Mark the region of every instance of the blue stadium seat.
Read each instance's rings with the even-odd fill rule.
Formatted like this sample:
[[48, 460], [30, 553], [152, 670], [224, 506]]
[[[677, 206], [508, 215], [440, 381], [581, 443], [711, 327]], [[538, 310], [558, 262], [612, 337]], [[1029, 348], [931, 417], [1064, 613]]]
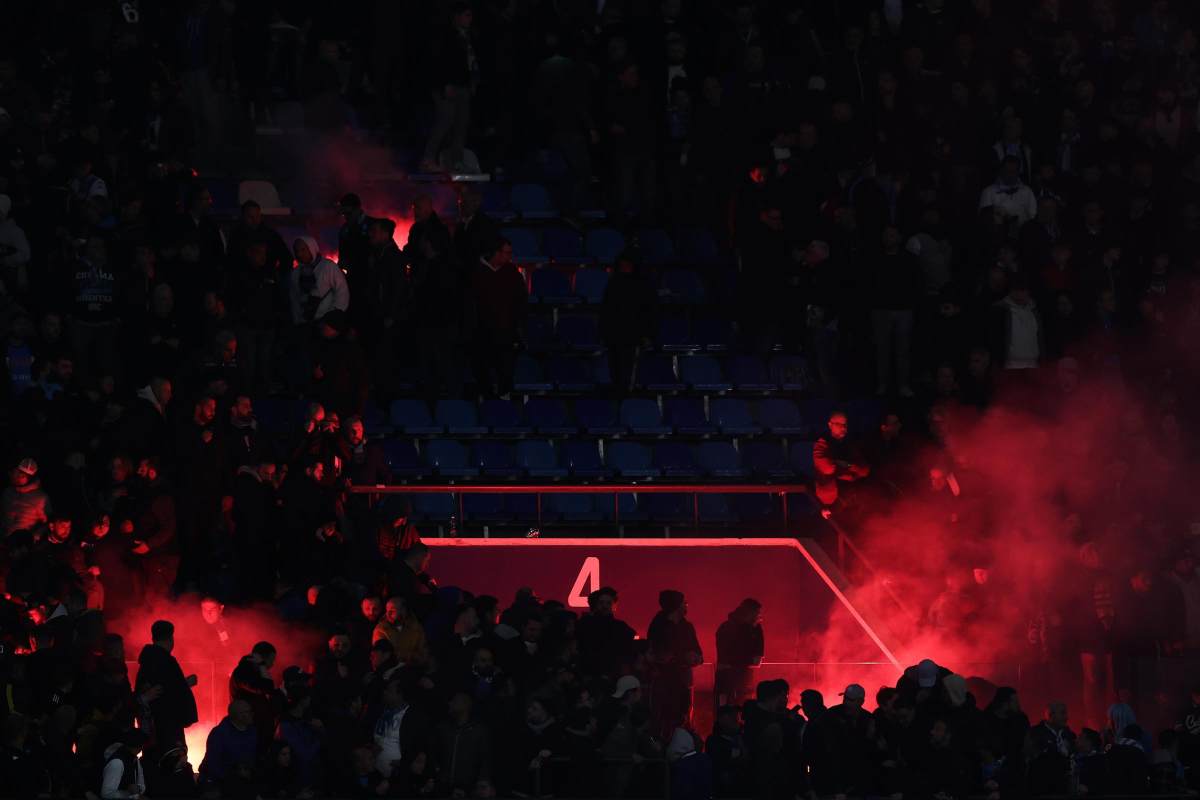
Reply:
[[658, 436], [670, 435], [673, 429], [668, 425], [664, 425], [658, 405], [654, 400], [647, 398], [627, 398], [621, 402], [619, 419], [621, 423], [629, 428], [635, 435]]
[[525, 407], [525, 419], [534, 426], [539, 434], [549, 436], [570, 435], [578, 432], [578, 428], [569, 417], [565, 403], [562, 399], [549, 397], [534, 397], [527, 400]]
[[680, 358], [679, 362], [680, 378], [694, 390], [706, 392], [727, 392], [733, 388], [731, 383], [725, 378], [717, 361], [709, 356], [693, 355]]
[[612, 378], [607, 355], [606, 353], [597, 353], [591, 360], [592, 371], [597, 387], [602, 388], [612, 387]]
[[787, 498], [790, 521], [793, 525], [798, 521], [803, 521], [807, 518], [815, 518], [820, 511], [819, 501], [810, 493], [790, 493]]
[[604, 521], [611, 521], [618, 518], [621, 523], [632, 522], [646, 519], [646, 514], [640, 510], [637, 494], [629, 492], [616, 493], [615, 498], [611, 496], [596, 496], [596, 508]]
[[662, 285], [667, 294], [663, 299], [669, 303], [692, 304], [699, 304], [704, 302], [706, 293], [703, 282], [698, 274], [690, 270], [682, 269], [674, 269], [666, 272], [663, 277]]
[[561, 345], [577, 352], [596, 352], [602, 349], [603, 345], [600, 340], [598, 319], [593, 315], [587, 314], [560, 315], [557, 327], [557, 338]]
[[448, 493], [419, 493], [413, 495], [413, 517], [420, 521], [432, 521], [442, 523], [448, 522], [451, 517], [457, 515], [457, 503], [455, 497]]
[[511, 514], [507, 511], [502, 494], [472, 494], [463, 495], [463, 510], [464, 516], [468, 521], [485, 522], [499, 522], [511, 519]]
[[576, 264], [587, 263], [591, 260], [585, 256], [582, 237], [576, 232], [568, 228], [552, 227], [542, 231], [542, 249], [545, 255], [557, 262], [567, 264]]
[[700, 523], [723, 524], [736, 523], [738, 519], [731, 506], [727, 495], [719, 494], [700, 494], [697, 499]]
[[479, 469], [481, 474], [486, 477], [507, 478], [514, 478], [519, 476], [521, 471], [514, 463], [512, 449], [508, 443], [492, 440], [481, 440], [473, 444], [473, 462]]
[[540, 303], [557, 305], [574, 304], [581, 301], [572, 292], [569, 276], [557, 269], [549, 267], [544, 267], [534, 271], [531, 278], [531, 288], [530, 297]]
[[676, 246], [679, 262], [699, 266], [713, 266], [720, 263], [720, 258], [716, 243], [710, 232], [700, 228], [692, 228], [679, 231], [676, 237]]
[[489, 182], [482, 185], [482, 201], [481, 210], [491, 218], [502, 221], [509, 221], [515, 217], [515, 212], [512, 206], [509, 187], [496, 183]]
[[627, 426], [620, 422], [615, 408], [612, 402], [606, 399], [595, 397], [581, 397], [575, 403], [575, 415], [581, 426], [588, 434], [599, 436], [613, 436], [622, 435], [628, 432]]
[[724, 352], [729, 350], [734, 339], [732, 325], [730, 320], [706, 317], [695, 322], [693, 326], [693, 337], [698, 344], [706, 350], [712, 352]]
[[669, 352], [689, 352], [700, 347], [692, 337], [690, 323], [686, 317], [672, 317], [660, 319], [657, 340], [658, 349]]
[[795, 478], [795, 471], [788, 463], [783, 443], [775, 439], [762, 441], [750, 441], [740, 444], [743, 463], [756, 475], [762, 477], [780, 479]]
[[604, 269], [593, 267], [579, 269], [575, 274], [574, 291], [576, 296], [589, 305], [595, 305], [602, 303], [609, 279], [609, 273]]
[[495, 436], [524, 436], [533, 432], [533, 427], [522, 421], [520, 409], [511, 402], [502, 398], [490, 398], [482, 402], [480, 409], [480, 423], [487, 426]]
[[652, 464], [652, 455], [649, 448], [639, 443], [626, 441], [610, 441], [606, 449], [606, 459], [608, 466], [616, 471], [618, 475], [625, 477], [644, 478], [655, 477], [660, 474], [660, 470]]
[[524, 218], [531, 219], [549, 219], [557, 216], [557, 208], [549, 191], [543, 185], [526, 183], [514, 185], [510, 193], [511, 206]]
[[596, 386], [595, 376], [588, 361], [580, 358], [564, 357], [558, 357], [551, 360], [548, 366], [547, 375], [561, 391], [585, 393], [593, 391]]
[[421, 462], [413, 441], [407, 438], [389, 438], [382, 441], [384, 460], [393, 477], [415, 478], [426, 476], [430, 472]]
[[786, 391], [807, 391], [810, 386], [810, 381], [807, 363], [802, 356], [780, 355], [771, 359], [770, 374], [773, 381], [778, 384]]
[[710, 420], [719, 426], [724, 434], [737, 436], [754, 435], [762, 432], [761, 427], [754, 422], [748, 405], [743, 399], [722, 397], [713, 399], [710, 405]]
[[884, 410], [883, 403], [877, 397], [856, 397], [850, 399], [846, 405], [849, 430], [852, 436], [872, 435], [878, 428], [882, 421]]
[[601, 514], [596, 508], [595, 502], [597, 498], [606, 499], [602, 496], [597, 496], [585, 493], [546, 494], [543, 498], [543, 507], [565, 522], [592, 522], [601, 520]]
[[700, 476], [701, 469], [697, 462], [692, 450], [686, 443], [678, 441], [664, 441], [654, 444], [653, 463], [666, 477], [685, 478], [696, 478]]
[[468, 401], [460, 399], [441, 399], [436, 402], [435, 419], [437, 424], [445, 426], [449, 433], [456, 436], [473, 436], [484, 435], [488, 433], [488, 428], [479, 422], [475, 405]]
[[551, 391], [554, 387], [554, 383], [545, 376], [540, 363], [527, 354], [523, 353], [517, 356], [514, 372], [514, 388], [519, 392], [525, 393]]
[[758, 405], [758, 419], [765, 429], [773, 434], [787, 436], [806, 435], [810, 430], [802, 418], [800, 411], [792, 400], [785, 398], [767, 398], [760, 401]]
[[558, 464], [557, 455], [552, 443], [546, 440], [523, 440], [517, 443], [516, 452], [516, 462], [530, 477], [541, 478], [559, 478], [567, 476], [568, 470]]
[[741, 494], [732, 496], [733, 506], [740, 521], [747, 524], [770, 525], [775, 525], [781, 522], [781, 503], [777, 497], [765, 493], [763, 494]]
[[679, 434], [687, 436], [705, 436], [713, 434], [718, 431], [717, 427], [709, 422], [705, 415], [703, 400], [699, 397], [681, 396], [664, 397], [664, 419], [666, 423], [674, 427]]
[[[504, 494], [504, 507], [511, 518], [518, 522], [531, 525], [536, 524], [538, 513], [536, 495], [530, 493]], [[553, 515], [547, 515], [544, 506], [542, 512], [542, 521], [554, 521]]]
[[729, 441], [705, 441], [696, 446], [696, 459], [705, 473], [710, 477], [728, 479], [745, 477], [747, 471], [742, 467], [739, 453]]
[[654, 521], [668, 523], [684, 523], [692, 520], [694, 515], [693, 501], [691, 495], [680, 493], [653, 493], [642, 495], [639, 499], [639, 507]]
[[813, 441], [797, 441], [790, 444], [789, 461], [798, 474], [811, 478], [815, 476], [815, 469], [813, 463]]
[[436, 470], [438, 475], [446, 477], [475, 477], [478, 473], [478, 469], [470, 464], [466, 447], [459, 442], [453, 440], [435, 439], [429, 441], [425, 444], [423, 454], [425, 462]]
[[525, 228], [505, 227], [502, 231], [502, 235], [509, 240], [513, 248], [514, 258], [518, 263], [535, 262], [543, 259], [539, 238], [536, 232]]
[[362, 419], [365, 434], [369, 437], [385, 435], [392, 431], [392, 427], [389, 423], [387, 416], [374, 401], [368, 400], [364, 408]]
[[613, 474], [613, 470], [603, 464], [600, 458], [597, 442], [585, 440], [567, 439], [560, 444], [560, 460], [562, 465], [570, 470], [571, 474], [577, 478], [601, 478], [608, 477]]
[[587, 233], [585, 245], [586, 255], [602, 264], [610, 265], [614, 263], [625, 247], [625, 238], [620, 232], [610, 228], [596, 228]]
[[[528, 350], [534, 352], [548, 352], [557, 348], [558, 344], [554, 332], [554, 321], [552, 313], [531, 313], [526, 318], [524, 324], [525, 342]], [[531, 294], [530, 301], [535, 303], [537, 298]]]
[[444, 432], [444, 425], [435, 423], [430, 414], [427, 404], [422, 400], [410, 398], [402, 398], [392, 401], [389, 411], [390, 419], [396, 430], [412, 435], [436, 435]]
[[770, 378], [765, 362], [758, 356], [752, 355], [735, 355], [728, 361], [728, 374], [737, 389], [741, 391], [766, 392], [778, 390], [780, 386]]
[[659, 392], [674, 392], [684, 390], [685, 386], [675, 375], [672, 357], [654, 354], [642, 354], [638, 361], [636, 383], [650, 391]]
[[640, 230], [637, 234], [637, 244], [643, 263], [654, 266], [672, 263], [676, 260], [675, 246], [668, 233], [662, 229], [653, 228]]

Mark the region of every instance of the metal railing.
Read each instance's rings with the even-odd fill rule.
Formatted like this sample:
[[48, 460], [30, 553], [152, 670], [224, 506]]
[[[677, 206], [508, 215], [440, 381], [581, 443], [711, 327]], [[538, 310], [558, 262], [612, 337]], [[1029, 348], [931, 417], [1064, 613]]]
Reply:
[[692, 524], [697, 530], [700, 526], [699, 496], [706, 494], [766, 494], [780, 497], [781, 504], [781, 530], [790, 532], [790, 523], [788, 502], [790, 495], [810, 493], [806, 484], [678, 484], [656, 483], [626, 484], [607, 483], [582, 485], [552, 484], [511, 484], [395, 485], [351, 486], [350, 493], [374, 496], [386, 495], [447, 494], [456, 495], [458, 516], [460, 523], [464, 518], [463, 496], [470, 494], [531, 494], [536, 496], [536, 523], [539, 530], [543, 521], [543, 496], [553, 494], [611, 494], [613, 498], [613, 524], [622, 536], [620, 500], [623, 494], [690, 494], [692, 498]]

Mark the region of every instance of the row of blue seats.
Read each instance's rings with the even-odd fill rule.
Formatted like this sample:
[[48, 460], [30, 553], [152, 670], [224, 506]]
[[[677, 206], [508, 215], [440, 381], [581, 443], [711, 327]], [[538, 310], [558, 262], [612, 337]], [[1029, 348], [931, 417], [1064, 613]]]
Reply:
[[[530, 279], [529, 303], [548, 305], [574, 305], [583, 304], [596, 305], [602, 302], [609, 280], [609, 271], [599, 267], [585, 267], [567, 271], [548, 266], [533, 270]], [[659, 281], [658, 296], [663, 303], [700, 304], [705, 302], [707, 295], [705, 283], [696, 272], [686, 269], [671, 269], [663, 272]]]
[[[638, 358], [634, 379], [636, 386], [650, 393], [680, 393], [690, 391], [705, 393], [724, 393], [732, 391], [759, 393], [779, 391], [804, 391], [810, 387], [808, 367], [802, 356], [776, 355], [768, 362], [755, 355], [737, 355], [722, 363], [717, 357], [705, 355], [674, 356], [664, 353], [643, 352]], [[527, 352], [518, 356], [514, 376], [514, 387], [518, 392], [533, 394], [556, 391], [570, 393], [588, 393], [611, 385], [608, 358], [603, 354], [586, 358], [556, 355], [542, 361]]]
[[524, 439], [514, 443], [491, 439], [480, 439], [466, 443], [452, 439], [415, 440], [407, 438], [384, 439], [384, 457], [395, 479], [443, 478], [452, 479], [480, 478], [510, 480], [522, 478], [543, 479], [596, 479], [617, 478], [643, 480], [656, 478], [733, 480], [753, 477], [780, 480], [812, 477], [812, 443], [776, 441], [743, 442], [739, 448], [729, 441], [706, 441], [695, 444], [674, 440], [659, 441], [651, 445], [622, 440]]
[[611, 265], [625, 249], [635, 250], [640, 261], [648, 265], [682, 264], [700, 267], [711, 267], [721, 264], [720, 252], [710, 232], [699, 228], [687, 228], [677, 231], [674, 237], [665, 230], [658, 228], [641, 229], [628, 236], [613, 228], [594, 228], [582, 234], [572, 228], [562, 226], [530, 227], [506, 226], [501, 232], [512, 244], [516, 260], [521, 263], [554, 262], [564, 264], [594, 264]]
[[[461, 510], [465, 522], [519, 524], [523, 527], [541, 524], [637, 523], [641, 522], [688, 523], [697, 518], [700, 523], [710, 525], [781, 523], [782, 511], [780, 499], [768, 494], [699, 494], [693, 503], [693, 495], [678, 493], [645, 493], [623, 492], [612, 496], [575, 493], [543, 494], [539, 516], [536, 496], [532, 494], [463, 494]], [[458, 499], [450, 494], [412, 494], [411, 499], [411, 517], [417, 521], [444, 524], [459, 514]], [[789, 517], [794, 520], [814, 512], [813, 500], [806, 494], [792, 494], [787, 497]]]
[[[728, 436], [753, 436], [766, 433], [777, 436], [811, 436], [823, 431], [833, 402], [814, 397], [799, 405], [790, 398], [764, 398], [752, 401], [734, 397], [713, 397], [706, 406], [703, 398], [686, 396], [663, 397], [661, 406], [654, 398], [628, 397], [618, 404], [604, 398], [580, 397], [569, 406], [562, 398], [534, 396], [521, 405], [502, 398], [487, 399], [478, 406], [464, 399], [441, 399], [431, 409], [422, 399], [405, 398], [392, 401], [387, 419], [369, 417], [366, 422], [372, 433], [398, 432], [411, 436], [485, 436], [504, 437], [589, 435], [607, 437], [629, 435], [659, 437], [674, 435], [705, 437], [720, 434]], [[877, 401], [863, 400], [850, 404], [851, 426], [867, 429], [877, 423], [881, 412]]]

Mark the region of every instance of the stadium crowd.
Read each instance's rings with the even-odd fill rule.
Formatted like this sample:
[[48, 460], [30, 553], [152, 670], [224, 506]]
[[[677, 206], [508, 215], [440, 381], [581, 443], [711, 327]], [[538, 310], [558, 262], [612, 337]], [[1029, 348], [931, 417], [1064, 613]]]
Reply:
[[[5, 336], [1, 448], [5, 461], [0, 621], [0, 797], [141, 797], [758, 796], [1018, 797], [1027, 794], [1166, 794], [1200, 789], [1200, 684], [1154, 701], [1172, 713], [1141, 727], [1123, 663], [1200, 654], [1200, 579], [1189, 541], [1194, 500], [1174, 475], [1195, 462], [1195, 335], [1200, 325], [1200, 4], [1167, 0], [505, 1], [462, 3], [49, 0], [0, 8], [0, 326]], [[925, 660], [873, 695], [854, 683], [828, 708], [818, 692], [753, 678], [763, 654], [758, 603], [747, 598], [717, 633], [713, 730], [694, 730], [692, 676], [714, 645], [698, 641], [680, 591], [663, 590], [660, 613], [642, 630], [619, 620], [614, 589], [593, 591], [585, 615], [525, 592], [506, 605], [463, 587], [442, 587], [408, 511], [348, 493], [348, 485], [388, 483], [389, 467], [363, 416], [400, 398], [511, 397], [529, 309], [526, 275], [473, 183], [462, 189], [457, 219], [442, 219], [428, 193], [417, 192], [406, 242], [394, 242], [396, 220], [373, 215], [362, 186], [313, 179], [324, 159], [294, 164], [294, 205], [339, 213], [337, 242], [280, 235], [260, 202], [215, 208], [212, 176], [263, 177], [256, 130], [283, 127], [293, 110], [340, 163], [377, 144], [426, 177], [487, 171], [498, 181], [553, 152], [546, 178], [562, 221], [583, 230], [596, 206], [627, 236], [602, 299], [599, 325], [616, 396], [638, 391], [634, 365], [654, 336], [661, 298], [638, 231], [700, 228], [716, 242], [711, 310], [733, 325], [739, 352], [804, 354], [806, 391], [835, 403], [864, 394], [889, 405], [878, 431], [853, 442], [846, 414], [834, 412], [813, 448], [814, 494], [826, 515], [861, 520], [864, 505], [929, 490], [930, 513], [957, 520], [968, 512], [947, 431], [1005, 402], [1063, 422], [1085, 410], [1080, 388], [1119, 381], [1139, 405], [1109, 430], [1122, 459], [1096, 466], [1108, 491], [1103, 509], [1063, 508], [1064, 537], [1079, 548], [1078, 591], [1030, 627], [1030, 645], [1043, 645], [1064, 614], [1083, 621], [1064, 650], [1087, 686], [1079, 733], [1058, 701], [1033, 726], [1011, 687], [969, 691], [966, 678]], [[285, 629], [318, 632], [323, 645], [306, 663], [278, 664], [272, 642], [259, 642], [230, 671], [228, 715], [212, 730], [195, 776], [185, 746], [197, 682], [172, 655], [176, 633], [197, 620], [158, 620], [127, 643], [115, 624], [166, 597], [188, 597], [211, 628], [229, 607], [269, 604]], [[283, 397], [306, 410], [284, 436], [260, 429], [254, 408]], [[942, 628], [961, 623], [968, 586], [928, 614]], [[1130, 537], [1141, 543], [1136, 564], [1111, 557]]]

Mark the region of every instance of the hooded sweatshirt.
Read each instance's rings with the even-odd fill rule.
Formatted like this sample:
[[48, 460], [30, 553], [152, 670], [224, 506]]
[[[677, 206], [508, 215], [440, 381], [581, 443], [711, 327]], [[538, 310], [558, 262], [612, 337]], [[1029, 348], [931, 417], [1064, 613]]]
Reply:
[[1008, 318], [1005, 369], [1032, 369], [1038, 366], [1040, 354], [1040, 324], [1034, 303], [1022, 305], [1007, 297], [1000, 303], [1008, 311]]
[[335, 309], [344, 311], [349, 307], [350, 299], [349, 289], [344, 274], [334, 262], [320, 254], [316, 240], [309, 236], [297, 237], [294, 243], [305, 242], [313, 256], [313, 261], [307, 264], [296, 263], [289, 277], [289, 295], [293, 322], [299, 325], [319, 319], [327, 313]]

